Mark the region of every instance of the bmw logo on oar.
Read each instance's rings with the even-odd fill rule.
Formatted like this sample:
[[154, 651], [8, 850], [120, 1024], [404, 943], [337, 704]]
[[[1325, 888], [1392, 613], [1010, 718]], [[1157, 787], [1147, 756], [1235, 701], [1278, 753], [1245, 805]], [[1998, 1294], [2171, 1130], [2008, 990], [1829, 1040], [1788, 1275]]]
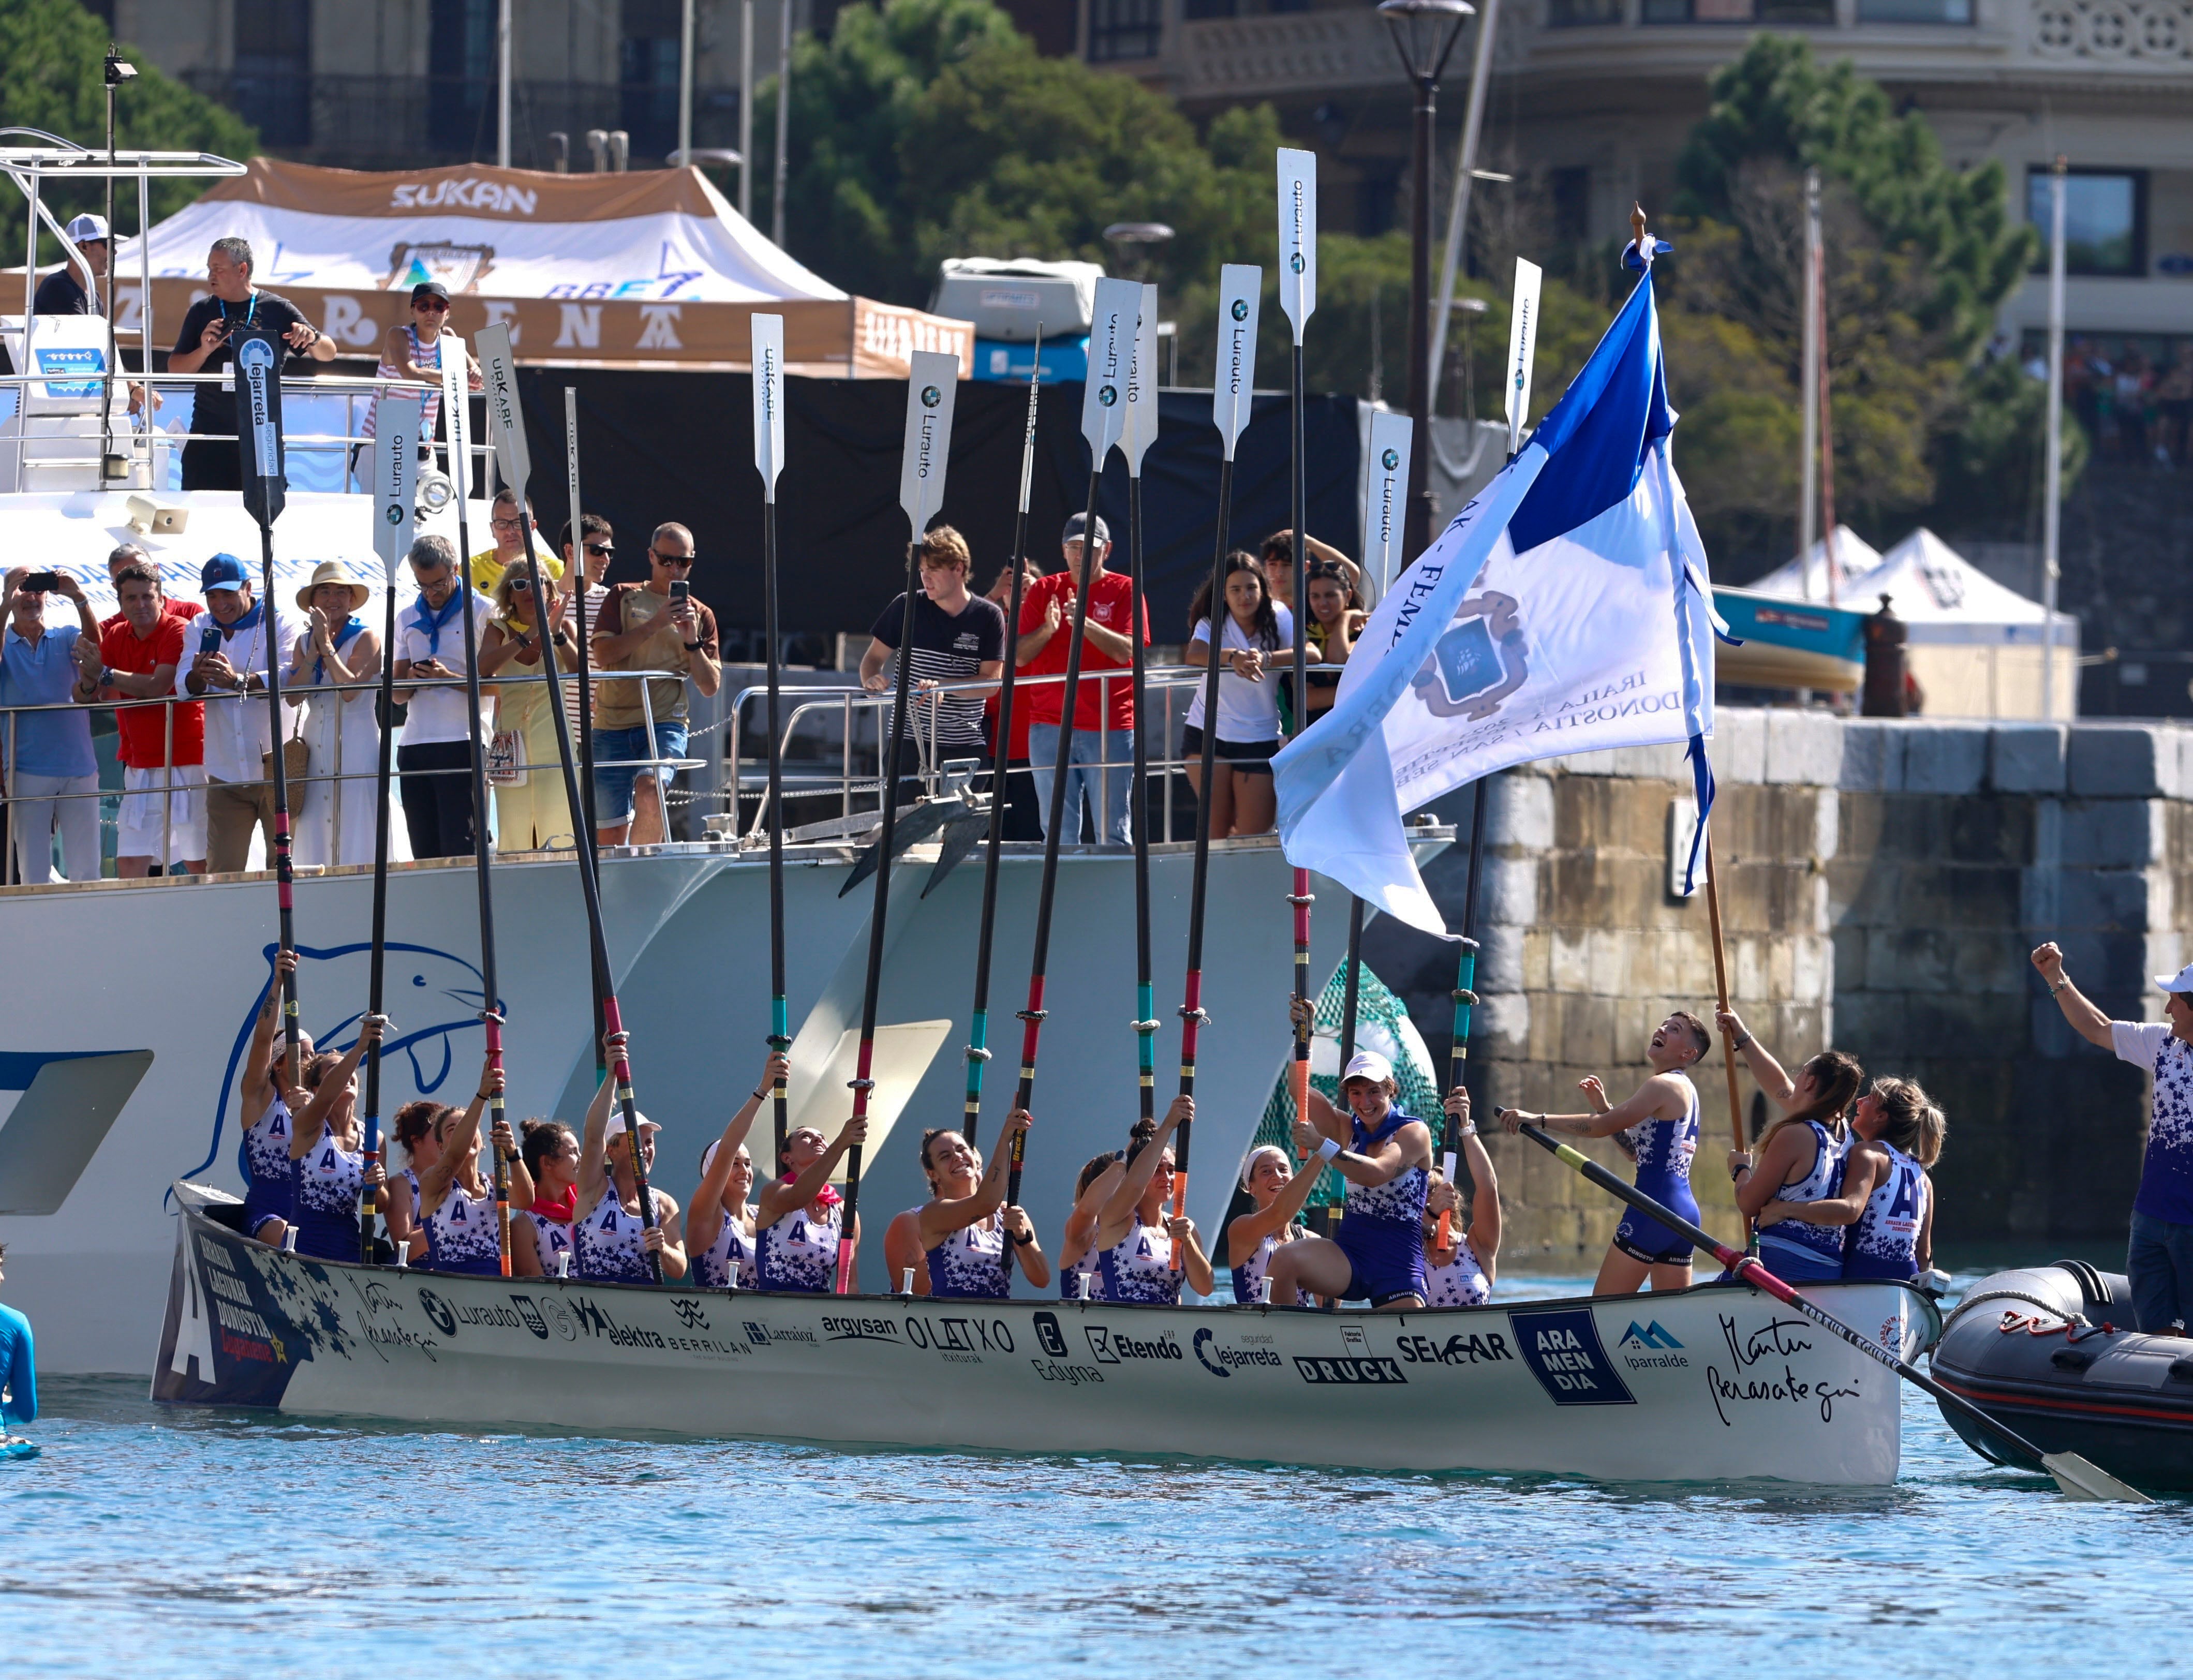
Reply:
[[924, 388], [920, 400], [925, 408], [934, 409], [942, 402], [942, 391], [933, 385]]
[[1098, 395], [1099, 404], [1108, 408], [1115, 404], [1117, 401], [1117, 391], [1114, 386], [1108, 384], [1101, 387]]
[[1400, 460], [1398, 451], [1390, 448], [1383, 452], [1381, 458], [1383, 468], [1389, 472], [1397, 470]]
[[1248, 305], [1245, 300], [1237, 298], [1231, 306], [1232, 317], [1237, 321], [1245, 320], [1248, 313]]

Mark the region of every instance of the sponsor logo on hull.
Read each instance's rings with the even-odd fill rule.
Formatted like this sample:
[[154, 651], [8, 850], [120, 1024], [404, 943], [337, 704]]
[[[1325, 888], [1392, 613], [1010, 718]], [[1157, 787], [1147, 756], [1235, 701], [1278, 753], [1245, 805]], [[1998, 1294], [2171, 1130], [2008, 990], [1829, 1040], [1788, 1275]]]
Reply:
[[1523, 1358], [1555, 1405], [1605, 1405], [1636, 1403], [1601, 1346], [1591, 1311], [1586, 1307], [1510, 1311], [1509, 1316]]

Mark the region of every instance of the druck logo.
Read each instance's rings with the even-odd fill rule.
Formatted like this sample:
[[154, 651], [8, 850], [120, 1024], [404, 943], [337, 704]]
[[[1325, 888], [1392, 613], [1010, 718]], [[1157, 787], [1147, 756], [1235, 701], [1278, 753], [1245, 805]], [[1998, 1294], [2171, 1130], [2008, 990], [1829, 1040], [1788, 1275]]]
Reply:
[[925, 408], [934, 409], [942, 402], [942, 391], [933, 385], [924, 388], [919, 397]]
[[1632, 1320], [1618, 1346], [1658, 1349], [1679, 1349], [1685, 1346], [1653, 1320], [1642, 1330]]
[[1247, 300], [1241, 299], [1235, 299], [1231, 306], [1232, 317], [1238, 322], [1245, 320], [1249, 311]]

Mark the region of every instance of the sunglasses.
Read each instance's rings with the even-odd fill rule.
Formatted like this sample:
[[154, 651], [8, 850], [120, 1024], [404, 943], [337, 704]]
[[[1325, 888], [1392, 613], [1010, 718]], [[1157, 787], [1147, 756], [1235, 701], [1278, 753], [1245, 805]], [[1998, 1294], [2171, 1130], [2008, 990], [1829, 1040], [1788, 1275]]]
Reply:
[[584, 545], [586, 552], [595, 557], [606, 558], [614, 557], [616, 551], [614, 545], [610, 543], [588, 543]]
[[523, 521], [517, 517], [496, 516], [491, 516], [490, 524], [494, 529], [500, 529], [517, 530], [523, 529]]
[[651, 558], [660, 564], [667, 567], [690, 568], [695, 563], [697, 557], [690, 555], [667, 556], [650, 547], [649, 552]]
[[451, 306], [445, 300], [432, 298], [415, 300], [412, 305], [413, 309], [440, 312], [446, 312]]
[[513, 591], [530, 591], [533, 586], [530, 578], [521, 576], [514, 576], [510, 580], [511, 586]]

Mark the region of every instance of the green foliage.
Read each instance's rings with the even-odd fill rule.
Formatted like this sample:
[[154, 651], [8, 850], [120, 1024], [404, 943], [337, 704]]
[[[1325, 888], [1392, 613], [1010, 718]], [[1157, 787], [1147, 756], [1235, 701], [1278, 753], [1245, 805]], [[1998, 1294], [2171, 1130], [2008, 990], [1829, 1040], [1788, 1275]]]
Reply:
[[[103, 65], [109, 38], [99, 20], [75, 0], [0, 0], [0, 110], [7, 124], [41, 129], [89, 147], [104, 146], [106, 116]], [[232, 112], [166, 77], [135, 49], [125, 47], [123, 54], [139, 71], [118, 93], [117, 143], [125, 147], [179, 151], [204, 151], [241, 161], [259, 151], [255, 132]], [[209, 181], [155, 182], [151, 196], [155, 222], [196, 198]], [[102, 208], [103, 186], [41, 191], [57, 218]], [[124, 182], [117, 187], [117, 219], [129, 233], [135, 230], [135, 186]], [[60, 251], [49, 235], [41, 260], [57, 260]]]

